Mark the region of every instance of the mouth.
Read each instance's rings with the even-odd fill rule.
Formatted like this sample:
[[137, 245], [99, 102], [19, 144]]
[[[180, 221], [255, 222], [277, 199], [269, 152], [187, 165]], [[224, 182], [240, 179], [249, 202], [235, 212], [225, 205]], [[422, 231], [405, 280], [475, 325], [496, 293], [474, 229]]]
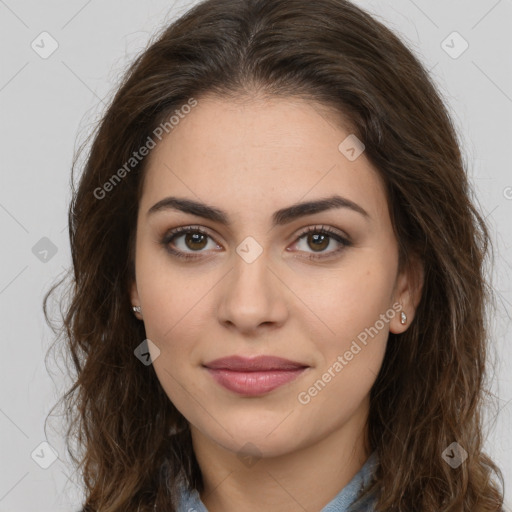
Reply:
[[261, 356], [250, 358], [238, 356], [232, 356], [212, 361], [203, 365], [217, 383], [227, 389], [238, 394], [246, 396], [256, 396], [265, 394], [295, 379], [310, 367], [298, 362], [272, 356]]

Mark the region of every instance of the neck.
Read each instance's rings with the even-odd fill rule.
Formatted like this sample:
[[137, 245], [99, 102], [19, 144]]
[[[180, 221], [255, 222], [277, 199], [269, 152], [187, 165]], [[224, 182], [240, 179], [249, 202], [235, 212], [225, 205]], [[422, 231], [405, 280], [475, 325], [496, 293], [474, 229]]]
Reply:
[[350, 481], [361, 468], [371, 453], [367, 439], [366, 421], [367, 411], [363, 408], [351, 417], [345, 424], [306, 446], [298, 447], [293, 451], [276, 456], [249, 459], [223, 447], [192, 426], [191, 430], [194, 449], [202, 474], [204, 487], [201, 498], [209, 512], [232, 512], [242, 510], [249, 512], [261, 511], [276, 512], [284, 510], [310, 510], [319, 511], [333, 499]]

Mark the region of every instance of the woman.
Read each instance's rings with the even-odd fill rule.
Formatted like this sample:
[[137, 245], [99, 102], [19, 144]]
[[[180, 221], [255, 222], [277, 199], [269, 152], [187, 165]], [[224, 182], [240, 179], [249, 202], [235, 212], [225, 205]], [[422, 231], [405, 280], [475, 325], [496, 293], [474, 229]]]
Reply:
[[435, 87], [420, 63], [396, 36], [365, 12], [345, 0], [206, 0], [168, 27], [134, 62], [99, 125], [68, 214], [74, 272], [72, 299], [63, 323], [77, 381], [63, 399], [69, 408], [70, 438], [76, 434], [81, 450], [74, 455], [82, 470], [86, 493], [85, 511], [293, 511], [500, 511], [503, 504], [499, 469], [482, 451], [481, 413], [486, 353], [484, 260], [489, 242], [486, 224], [470, 200], [470, 190], [453, 126]]

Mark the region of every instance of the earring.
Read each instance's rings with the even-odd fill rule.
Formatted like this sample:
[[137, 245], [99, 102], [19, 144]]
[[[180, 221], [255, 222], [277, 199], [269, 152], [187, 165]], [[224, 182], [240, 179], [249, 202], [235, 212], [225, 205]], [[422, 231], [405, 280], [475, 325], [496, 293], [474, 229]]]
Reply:
[[400, 320], [401, 324], [406, 324], [407, 320], [407, 318], [406, 314], [402, 311], [400, 316]]
[[141, 311], [141, 307], [139, 306], [133, 306], [132, 308], [134, 312], [136, 312], [140, 314], [142, 314]]

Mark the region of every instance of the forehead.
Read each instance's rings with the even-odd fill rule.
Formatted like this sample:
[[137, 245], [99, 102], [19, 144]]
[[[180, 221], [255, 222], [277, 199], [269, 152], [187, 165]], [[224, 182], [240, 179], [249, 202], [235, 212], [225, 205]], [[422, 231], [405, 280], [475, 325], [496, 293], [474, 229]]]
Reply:
[[382, 178], [363, 153], [354, 160], [349, 160], [339, 147], [351, 134], [350, 128], [344, 126], [341, 117], [319, 104], [295, 98], [277, 98], [234, 100], [216, 97], [197, 99], [197, 105], [187, 114], [182, 116], [178, 123], [149, 154], [140, 209], [146, 210], [159, 200], [169, 195], [200, 199], [228, 210], [230, 206], [239, 215], [251, 215], [269, 208], [274, 210], [295, 202], [323, 197], [337, 193], [360, 204], [376, 219], [387, 214], [387, 206]]

